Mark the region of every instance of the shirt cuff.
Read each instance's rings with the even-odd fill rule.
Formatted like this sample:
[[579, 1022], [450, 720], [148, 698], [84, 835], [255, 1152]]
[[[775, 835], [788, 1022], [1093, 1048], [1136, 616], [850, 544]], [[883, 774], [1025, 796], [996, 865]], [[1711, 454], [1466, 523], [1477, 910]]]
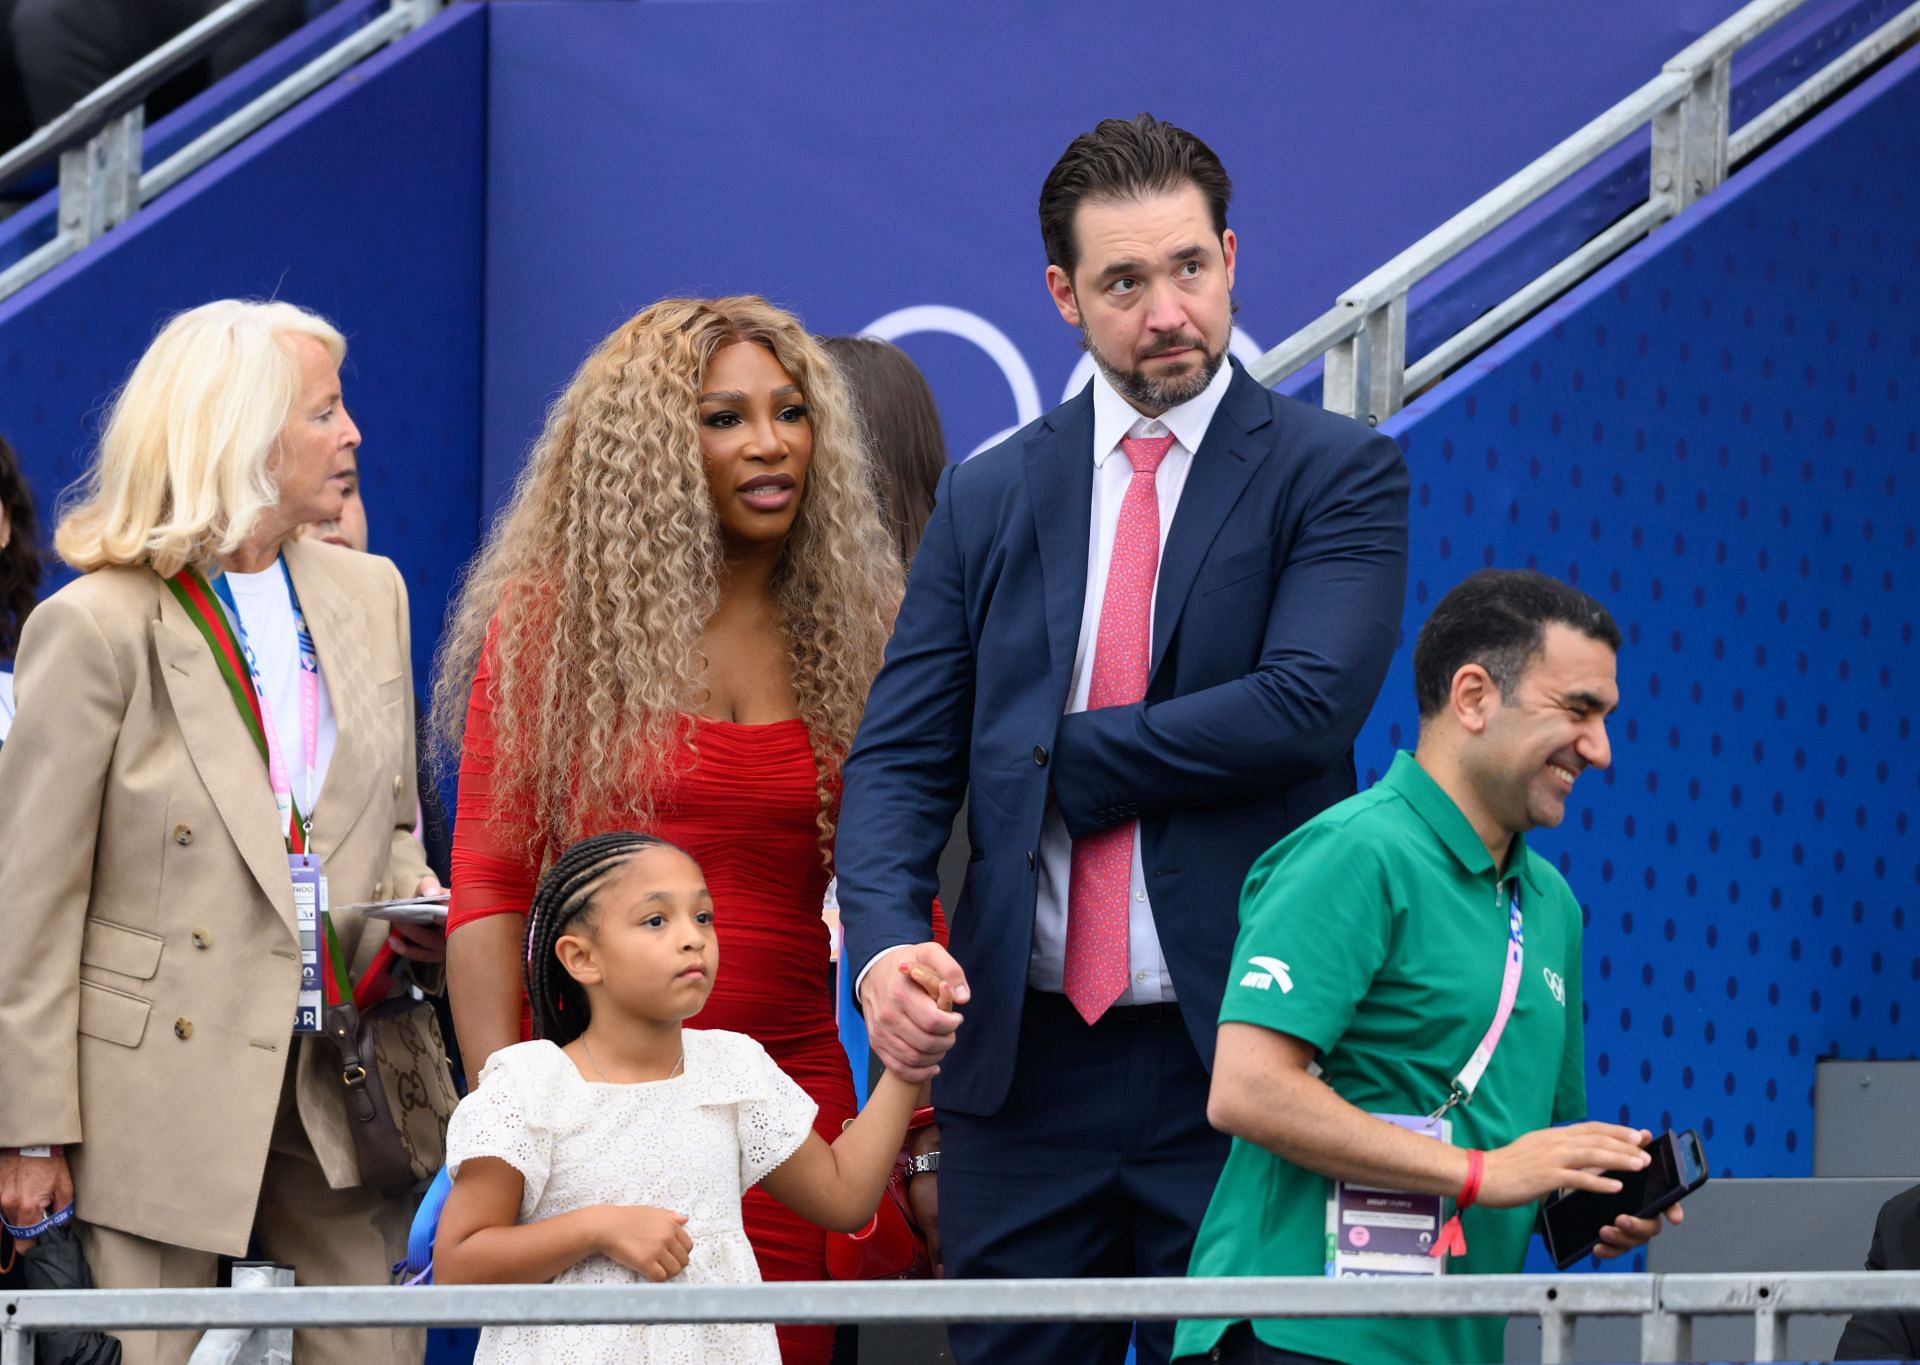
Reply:
[[889, 946], [872, 955], [855, 978], [853, 987], [854, 1001], [858, 1004], [860, 991], [867, 976], [881, 959], [889, 954], [916, 945], [903, 943]]

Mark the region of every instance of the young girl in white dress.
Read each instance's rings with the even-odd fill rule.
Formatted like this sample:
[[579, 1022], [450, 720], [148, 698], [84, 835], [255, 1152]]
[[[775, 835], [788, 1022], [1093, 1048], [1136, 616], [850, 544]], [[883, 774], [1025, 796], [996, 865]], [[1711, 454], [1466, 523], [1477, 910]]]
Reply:
[[[741, 1222], [741, 1195], [756, 1182], [799, 1214], [830, 1229], [856, 1231], [873, 1215], [907, 1130], [919, 1089], [888, 1072], [863, 1110], [831, 1146], [812, 1131], [816, 1105], [752, 1039], [738, 1033], [681, 1028], [708, 998], [718, 963], [712, 904], [698, 866], [682, 850], [649, 835], [599, 835], [568, 848], [541, 879], [528, 914], [526, 976], [538, 1039], [496, 1052], [452, 1118], [446, 1144], [453, 1185], [438, 1226], [433, 1263], [437, 1283], [553, 1282], [566, 1284], [753, 1283], [761, 1279]], [[772, 1325], [662, 1325], [506, 1327], [485, 1329], [476, 1362], [628, 1362], [632, 1365], [779, 1365]]]

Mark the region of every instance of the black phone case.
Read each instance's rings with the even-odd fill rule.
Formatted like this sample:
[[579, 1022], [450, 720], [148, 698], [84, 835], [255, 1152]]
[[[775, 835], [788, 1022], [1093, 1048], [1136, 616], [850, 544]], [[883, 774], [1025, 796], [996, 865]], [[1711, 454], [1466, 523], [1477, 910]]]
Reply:
[[[1564, 1193], [1554, 1195], [1543, 1203], [1540, 1216], [1540, 1226], [1546, 1246], [1558, 1269], [1565, 1270], [1592, 1253], [1600, 1244], [1599, 1233], [1620, 1213], [1631, 1212], [1637, 1218], [1647, 1218], [1657, 1216], [1705, 1184], [1708, 1178], [1704, 1147], [1697, 1134], [1691, 1130], [1679, 1135], [1670, 1130], [1649, 1144], [1650, 1149], [1665, 1143], [1668, 1149], [1666, 1157], [1674, 1174], [1674, 1183], [1659, 1196], [1638, 1210], [1619, 1208], [1595, 1226], [1590, 1237], [1563, 1250], [1557, 1246], [1551, 1228], [1550, 1211], [1568, 1196]], [[1690, 1184], [1679, 1178], [1682, 1170], [1677, 1149], [1681, 1137], [1690, 1137], [1701, 1158], [1701, 1173], [1699, 1179]]]

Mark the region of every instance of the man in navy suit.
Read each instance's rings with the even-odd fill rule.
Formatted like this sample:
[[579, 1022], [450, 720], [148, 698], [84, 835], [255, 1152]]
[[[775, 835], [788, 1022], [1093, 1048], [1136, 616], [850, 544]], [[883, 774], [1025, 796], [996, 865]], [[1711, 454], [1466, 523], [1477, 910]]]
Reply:
[[[1050, 296], [1097, 361], [1089, 388], [999, 445], [944, 474], [888, 654], [846, 767], [837, 859], [840, 907], [873, 1047], [892, 1066], [937, 1080], [939, 1196], [946, 1273], [957, 1276], [1182, 1275], [1228, 1146], [1206, 1123], [1208, 1076], [1244, 877], [1256, 857], [1305, 820], [1356, 790], [1352, 743], [1376, 696], [1396, 640], [1405, 580], [1407, 475], [1396, 445], [1358, 424], [1273, 395], [1227, 361], [1237, 240], [1225, 223], [1231, 184], [1217, 157], [1191, 133], [1144, 115], [1105, 122], [1072, 143], [1048, 176], [1039, 203]], [[966, 1365], [1120, 1361], [1127, 1324], [955, 1324], [950, 1340]], [[973, 857], [946, 951], [927, 940], [938, 857], [964, 792]], [[942, 1015], [905, 974], [918, 961], [951, 981], [963, 1014]], [[1171, 1323], [1139, 1324], [1142, 1364], [1169, 1359]]]

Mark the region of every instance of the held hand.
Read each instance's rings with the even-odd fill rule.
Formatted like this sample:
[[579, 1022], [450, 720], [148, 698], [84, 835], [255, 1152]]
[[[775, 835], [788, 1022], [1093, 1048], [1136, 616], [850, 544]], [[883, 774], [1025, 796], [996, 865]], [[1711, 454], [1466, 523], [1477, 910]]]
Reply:
[[890, 1070], [911, 1083], [921, 1083], [936, 1073], [940, 1060], [952, 1046], [962, 1016], [941, 1006], [910, 975], [917, 965], [946, 983], [954, 1003], [963, 1004], [971, 997], [963, 971], [945, 949], [932, 942], [891, 949], [876, 962], [861, 984], [860, 998], [872, 1048]]
[[605, 1205], [599, 1207], [600, 1218], [595, 1238], [597, 1251], [654, 1283], [671, 1280], [686, 1268], [693, 1244], [685, 1226], [686, 1216], [664, 1209], [649, 1206]]
[[1601, 1172], [1639, 1170], [1651, 1160], [1643, 1145], [1652, 1139], [1646, 1130], [1599, 1122], [1586, 1122], [1565, 1127], [1536, 1130], [1486, 1155], [1478, 1203], [1492, 1207], [1515, 1207], [1533, 1202], [1561, 1188], [1573, 1188], [1613, 1194], [1621, 1188], [1619, 1181]]
[[[396, 922], [390, 926], [388, 943], [395, 953], [411, 960], [426, 963], [440, 963], [446, 960], [446, 938], [444, 927]], [[434, 873], [428, 872], [421, 879], [413, 895], [423, 897], [440, 893], [443, 889]]]
[[[937, 1172], [931, 1171], [909, 1177], [906, 1188], [907, 1201], [914, 1220], [926, 1237], [933, 1276], [938, 1279], [942, 1273], [942, 1254], [940, 1241]], [[907, 1150], [910, 1155], [921, 1155], [940, 1150], [940, 1137], [938, 1125], [931, 1125], [909, 1134]]]
[[[1613, 1224], [1601, 1230], [1600, 1235], [1602, 1244], [1593, 1251], [1594, 1256], [1599, 1259], [1613, 1259], [1643, 1246], [1661, 1231], [1661, 1218], [1643, 1219], [1621, 1214]], [[1684, 1221], [1682, 1204], [1675, 1204], [1663, 1212], [1665, 1220], [1676, 1225]]]
[[901, 970], [932, 999], [941, 1011], [950, 1012], [955, 1009], [952, 986], [928, 967], [917, 962], [901, 963]]
[[[73, 1202], [73, 1185], [70, 1171], [64, 1154], [45, 1157], [22, 1156], [14, 1149], [0, 1150], [0, 1211], [8, 1223], [20, 1227], [30, 1226]], [[22, 1252], [32, 1247], [37, 1239], [22, 1239], [15, 1244]]]

